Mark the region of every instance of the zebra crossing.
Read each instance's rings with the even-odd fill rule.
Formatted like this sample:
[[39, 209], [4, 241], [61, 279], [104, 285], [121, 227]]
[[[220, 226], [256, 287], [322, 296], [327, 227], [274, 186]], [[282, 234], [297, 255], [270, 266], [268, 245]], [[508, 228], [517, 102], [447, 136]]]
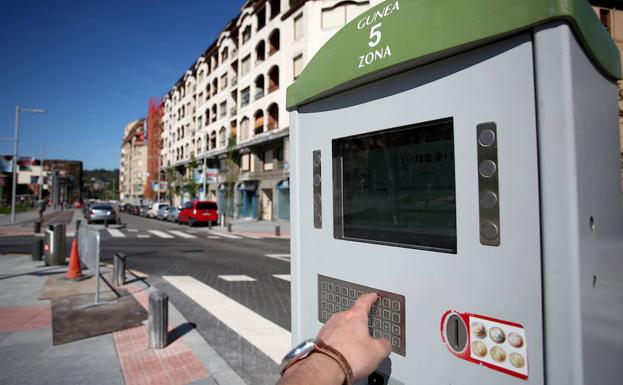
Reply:
[[122, 230], [113, 228], [106, 228], [103, 232], [113, 238], [126, 238], [149, 239], [196, 239], [201, 238], [214, 240], [221, 239], [251, 239], [255, 240], [260, 239], [266, 238], [264, 237], [252, 234], [245, 234], [237, 233], [233, 234], [220, 232], [211, 230], [202, 231], [192, 230], [187, 231], [154, 229], [141, 230], [131, 228]]

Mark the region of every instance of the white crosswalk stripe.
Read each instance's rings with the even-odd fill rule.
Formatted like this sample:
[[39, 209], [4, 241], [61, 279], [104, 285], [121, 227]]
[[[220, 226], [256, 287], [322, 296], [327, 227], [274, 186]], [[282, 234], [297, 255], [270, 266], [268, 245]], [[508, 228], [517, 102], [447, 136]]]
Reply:
[[208, 233], [219, 236], [231, 239], [241, 239], [242, 237], [235, 235], [234, 235], [223, 233], [212, 231], [208, 231]]
[[147, 231], [161, 238], [171, 239], [175, 237], [171, 235], [162, 231], [156, 230], [149, 230]]
[[291, 275], [289, 274], [274, 274], [273, 277], [290, 282], [291, 282]]
[[190, 239], [197, 238], [196, 236], [179, 231], [175, 230], [169, 230], [169, 233], [176, 235], [183, 238]]
[[217, 236], [209, 236], [206, 238], [211, 239], [221, 239], [221, 237]]
[[291, 259], [290, 254], [265, 254], [265, 256], [271, 258], [281, 260], [286, 262], [290, 262]]
[[138, 233], [137, 238], [151, 238], [151, 236], [149, 235], [143, 234], [139, 234]]
[[118, 238], [122, 238], [127, 236], [124, 233], [117, 229], [108, 228], [107, 230], [109, 234], [113, 237]]
[[209, 286], [189, 276], [163, 276], [163, 278], [218, 319], [269, 357], [276, 363], [280, 363], [282, 356], [291, 349], [291, 333]]
[[229, 282], [252, 282], [257, 281], [256, 279], [246, 275], [218, 275], [219, 278]]
[[239, 234], [240, 236], [252, 239], [263, 239], [263, 237], [250, 234]]

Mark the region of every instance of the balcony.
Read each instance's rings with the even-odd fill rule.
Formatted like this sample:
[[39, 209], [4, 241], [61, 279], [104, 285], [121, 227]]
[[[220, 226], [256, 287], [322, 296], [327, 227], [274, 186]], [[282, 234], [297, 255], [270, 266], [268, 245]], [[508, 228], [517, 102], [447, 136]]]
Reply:
[[237, 109], [238, 108], [234, 107], [230, 109], [230, 116], [235, 116], [237, 113]]

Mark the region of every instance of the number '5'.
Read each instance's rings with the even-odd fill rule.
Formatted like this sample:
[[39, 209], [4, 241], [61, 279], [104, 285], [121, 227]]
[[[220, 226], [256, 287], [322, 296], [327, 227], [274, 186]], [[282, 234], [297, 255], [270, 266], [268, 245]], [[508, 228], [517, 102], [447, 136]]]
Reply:
[[372, 48], [378, 45], [382, 37], [382, 33], [378, 29], [382, 26], [382, 22], [377, 24], [371, 27], [370, 32], [370, 42], [367, 44]]

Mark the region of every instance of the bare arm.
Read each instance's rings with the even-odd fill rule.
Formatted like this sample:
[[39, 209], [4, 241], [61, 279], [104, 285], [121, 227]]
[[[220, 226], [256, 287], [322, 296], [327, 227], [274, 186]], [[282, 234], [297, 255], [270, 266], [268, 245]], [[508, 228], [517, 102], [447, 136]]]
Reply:
[[[375, 339], [370, 336], [368, 330], [368, 314], [372, 306], [377, 300], [377, 294], [372, 293], [361, 296], [350, 310], [335, 314], [330, 318], [320, 331], [318, 335], [324, 342], [338, 351], [344, 356], [352, 368], [355, 381], [359, 380], [370, 374], [391, 351], [391, 346], [389, 342], [383, 339]], [[308, 358], [304, 359], [290, 367], [284, 374], [278, 385], [343, 385], [345, 378], [345, 374], [335, 360], [322, 353], [312, 353]]]

